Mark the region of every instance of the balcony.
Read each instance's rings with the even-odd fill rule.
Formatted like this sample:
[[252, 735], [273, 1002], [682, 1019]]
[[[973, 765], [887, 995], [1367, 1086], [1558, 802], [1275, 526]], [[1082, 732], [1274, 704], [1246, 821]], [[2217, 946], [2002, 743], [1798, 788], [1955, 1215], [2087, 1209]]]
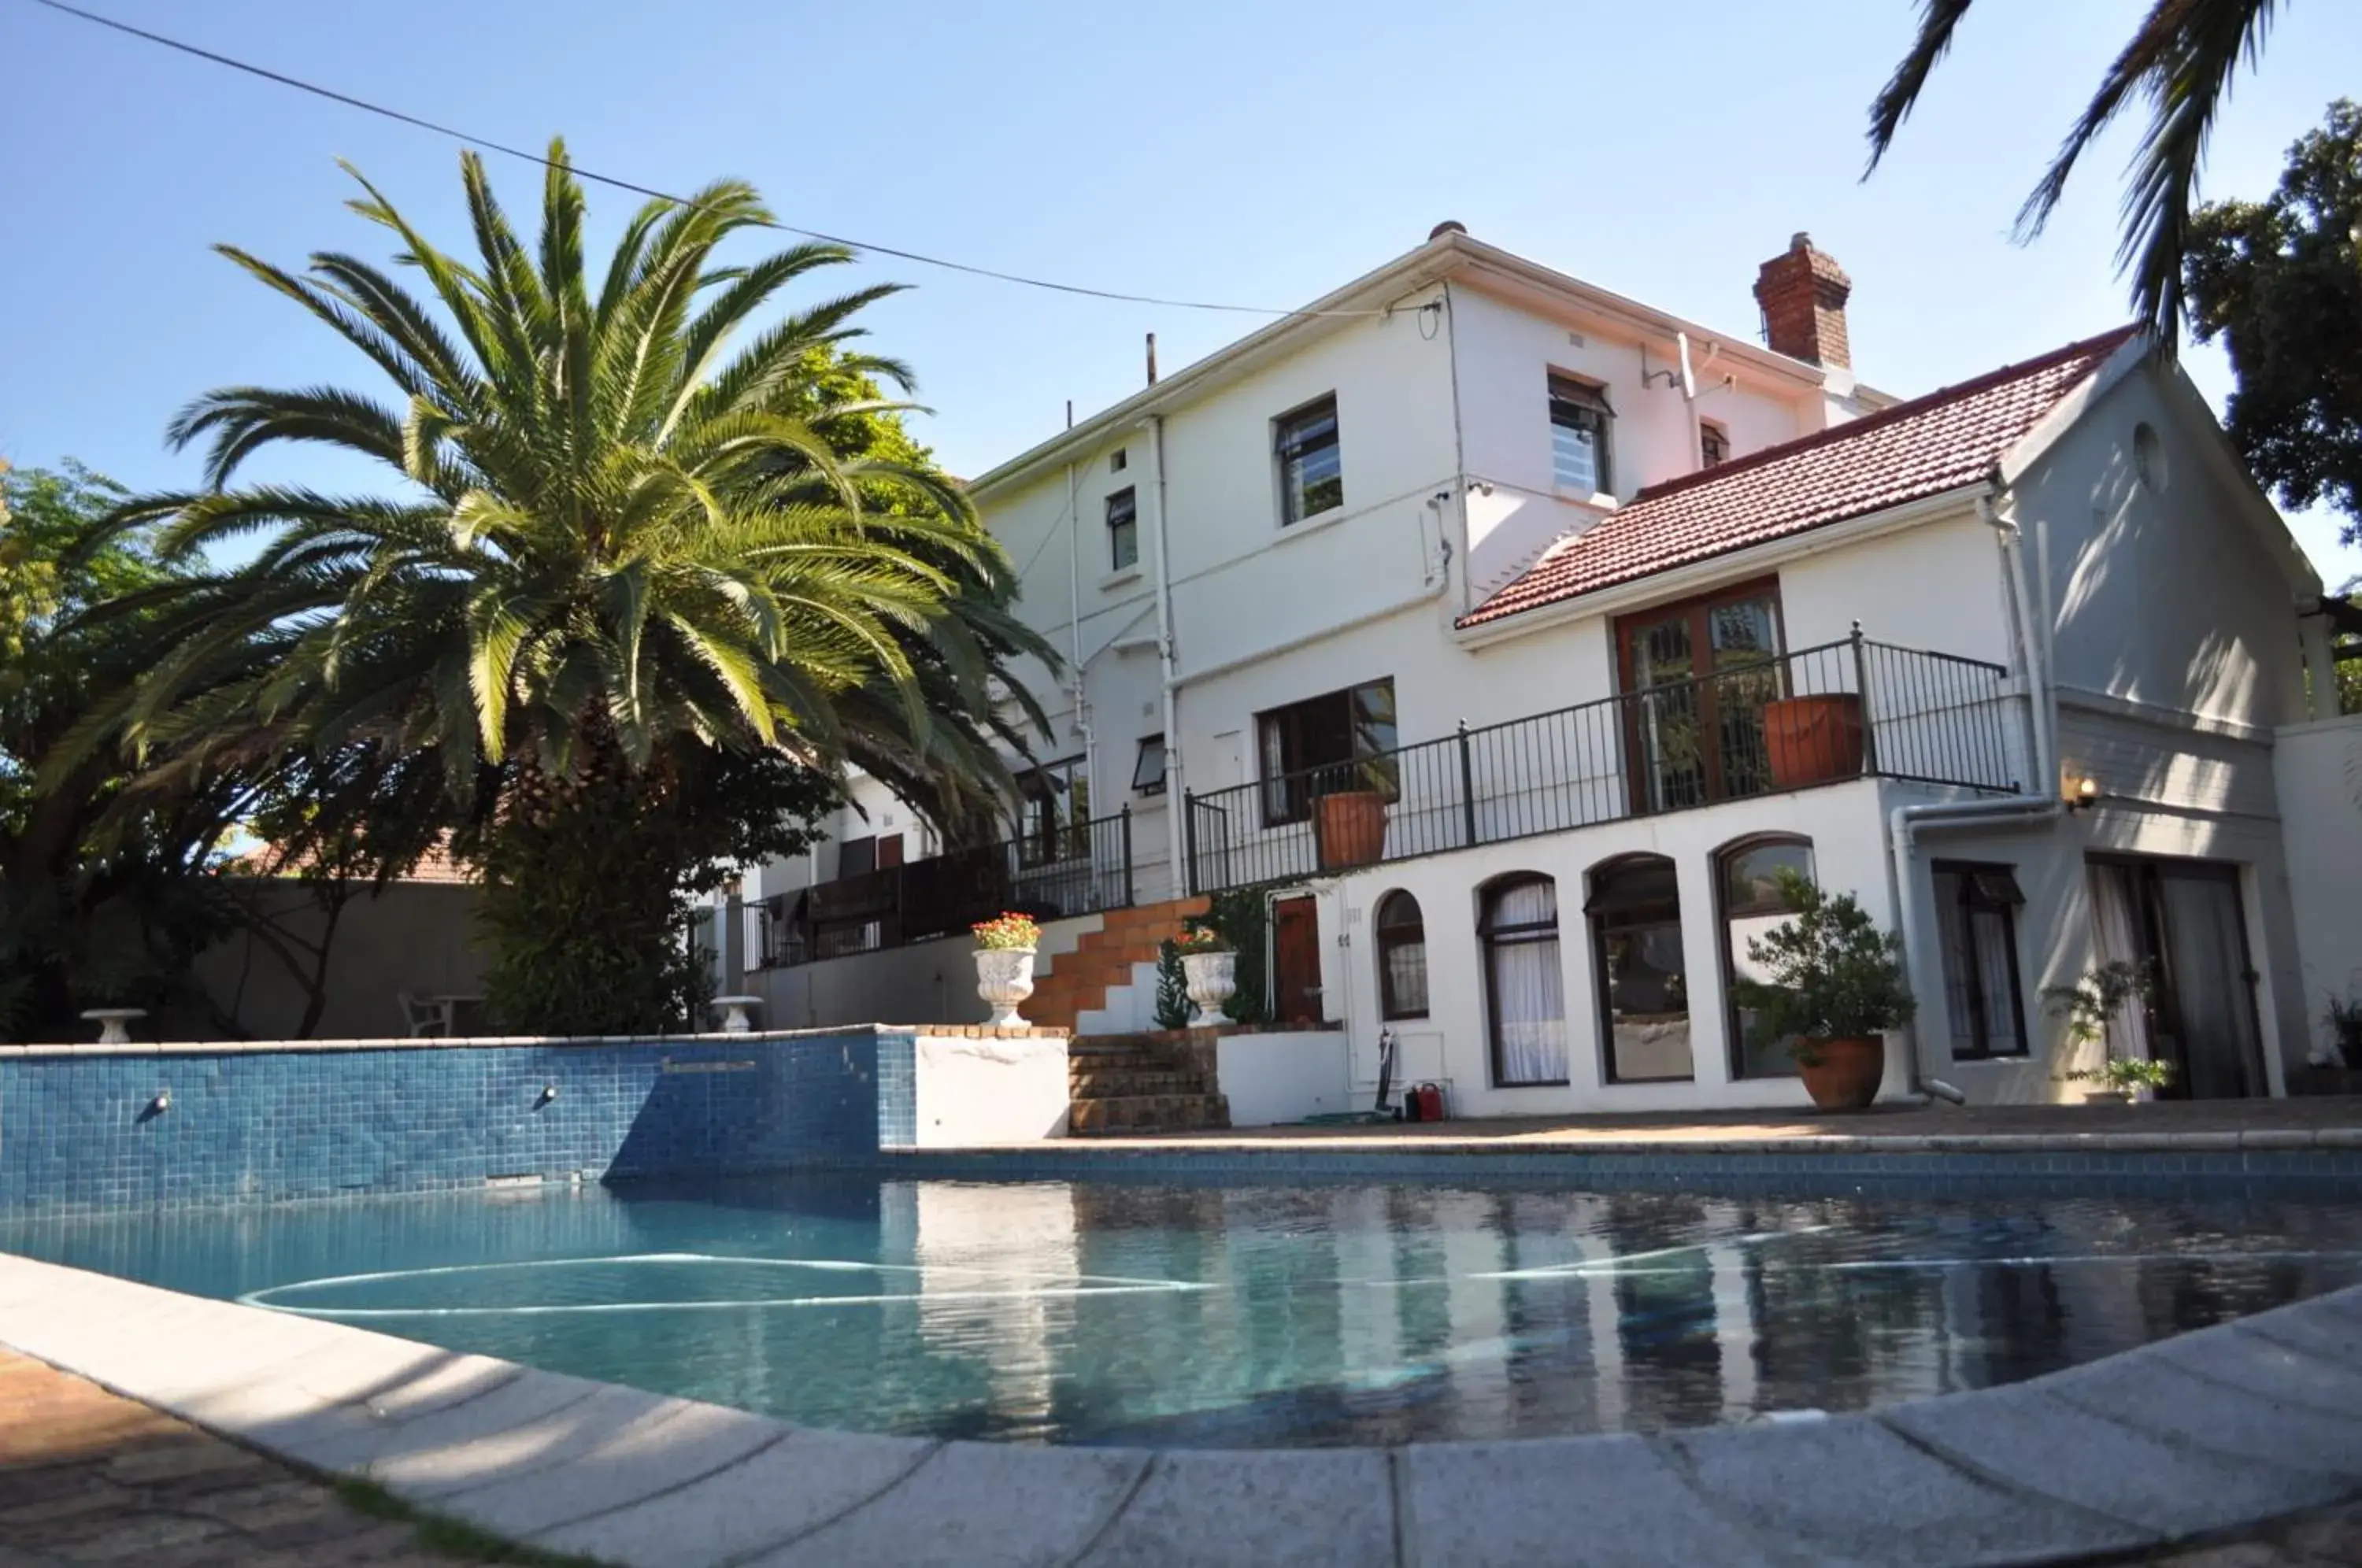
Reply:
[[1338, 764], [1312, 767], [1184, 800], [1188, 891], [1202, 893], [1308, 877], [1871, 776], [2014, 794], [2021, 789], [2007, 725], [2006, 670], [1988, 662], [1868, 641], [1858, 633], [1845, 640], [1722, 668], [1710, 675], [1603, 699]]
[[1129, 807], [1117, 814], [1091, 821], [1052, 823], [1043, 831], [997, 843], [948, 849], [941, 855], [827, 882], [769, 900], [760, 908], [762, 964], [767, 967], [790, 966], [965, 933], [968, 926], [1007, 911], [1023, 912], [1045, 921], [1129, 907], [1131, 901], [1131, 826]]

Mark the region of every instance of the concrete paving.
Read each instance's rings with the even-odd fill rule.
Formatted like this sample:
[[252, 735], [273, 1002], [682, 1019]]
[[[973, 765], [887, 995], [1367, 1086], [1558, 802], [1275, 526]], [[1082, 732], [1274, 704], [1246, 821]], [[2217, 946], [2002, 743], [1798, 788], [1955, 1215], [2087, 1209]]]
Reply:
[[[2265, 1099], [2125, 1103], [2109, 1097], [2077, 1105], [1952, 1106], [1881, 1105], [1860, 1112], [1821, 1112], [1807, 1107], [1779, 1110], [1693, 1111], [1451, 1120], [1424, 1123], [1282, 1125], [1232, 1131], [1106, 1135], [1048, 1146], [1112, 1155], [1131, 1152], [1222, 1151], [1316, 1147], [1464, 1152], [1705, 1153], [1846, 1153], [2173, 1151], [2186, 1154], [2362, 1148], [2362, 1098], [2321, 1096]], [[989, 1146], [1039, 1152], [1039, 1143]]]
[[[2020, 1385], [1851, 1416], [1670, 1434], [1231, 1453], [951, 1443], [796, 1430], [770, 1419], [427, 1349], [344, 1325], [298, 1320], [0, 1255], [0, 1342], [75, 1375], [0, 1361], [0, 1567], [125, 1560], [182, 1565], [403, 1561], [404, 1540], [265, 1459], [377, 1481], [399, 1498], [532, 1545], [639, 1568], [836, 1562], [1134, 1565], [1205, 1563], [1752, 1565], [2157, 1562], [2181, 1568], [2286, 1568], [2362, 1561], [2362, 1288], [2297, 1304]], [[221, 1480], [217, 1502], [197, 1507], [137, 1488], [180, 1463]], [[105, 1401], [83, 1377], [125, 1395], [78, 1417], [45, 1378]], [[172, 1433], [177, 1460], [143, 1459], [157, 1433]], [[244, 1446], [203, 1437], [178, 1416]]]

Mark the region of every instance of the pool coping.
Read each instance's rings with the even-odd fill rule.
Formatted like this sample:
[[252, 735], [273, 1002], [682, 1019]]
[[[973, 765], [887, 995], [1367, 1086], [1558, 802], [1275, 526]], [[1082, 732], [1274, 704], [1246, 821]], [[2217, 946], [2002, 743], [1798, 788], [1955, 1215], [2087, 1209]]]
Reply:
[[637, 1568], [877, 1562], [1088, 1563], [1518, 1564], [1564, 1560], [1571, 1547], [1634, 1567], [1903, 1562], [1938, 1566], [2056, 1562], [2169, 1544], [2362, 1496], [2362, 1286], [2175, 1337], [2023, 1383], [1844, 1416], [1812, 1416], [1652, 1436], [1602, 1434], [1366, 1449], [1159, 1450], [1025, 1446], [822, 1431], [742, 1411], [596, 1382], [0, 1253], [0, 1343], [314, 1473], [368, 1477], [409, 1502], [517, 1540]]

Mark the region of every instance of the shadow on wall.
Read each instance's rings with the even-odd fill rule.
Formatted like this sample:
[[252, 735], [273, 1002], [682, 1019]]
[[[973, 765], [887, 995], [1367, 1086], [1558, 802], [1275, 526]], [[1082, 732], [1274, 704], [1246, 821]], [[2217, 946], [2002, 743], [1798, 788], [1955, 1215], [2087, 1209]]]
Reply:
[[[484, 959], [475, 942], [478, 889], [459, 883], [397, 882], [380, 889], [359, 888], [342, 904], [323, 974], [315, 968], [317, 950], [329, 916], [308, 886], [291, 878], [246, 881], [235, 889], [266, 922], [262, 933], [242, 929], [198, 956], [194, 976], [219, 1013], [248, 1039], [356, 1039], [401, 1037], [411, 1032], [400, 998], [404, 991], [420, 998], [480, 997]], [[316, 1025], [306, 1034], [301, 1028], [316, 979], [324, 1002]]]

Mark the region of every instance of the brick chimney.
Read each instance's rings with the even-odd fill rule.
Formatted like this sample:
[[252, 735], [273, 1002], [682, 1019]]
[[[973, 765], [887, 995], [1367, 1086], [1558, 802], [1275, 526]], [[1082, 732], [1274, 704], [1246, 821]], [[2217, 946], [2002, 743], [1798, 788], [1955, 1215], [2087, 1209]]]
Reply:
[[1850, 293], [1850, 282], [1833, 258], [1815, 248], [1808, 234], [1800, 231], [1794, 236], [1786, 251], [1761, 264], [1753, 292], [1762, 312], [1767, 345], [1774, 351], [1802, 361], [1849, 369], [1849, 350], [1845, 307]]

